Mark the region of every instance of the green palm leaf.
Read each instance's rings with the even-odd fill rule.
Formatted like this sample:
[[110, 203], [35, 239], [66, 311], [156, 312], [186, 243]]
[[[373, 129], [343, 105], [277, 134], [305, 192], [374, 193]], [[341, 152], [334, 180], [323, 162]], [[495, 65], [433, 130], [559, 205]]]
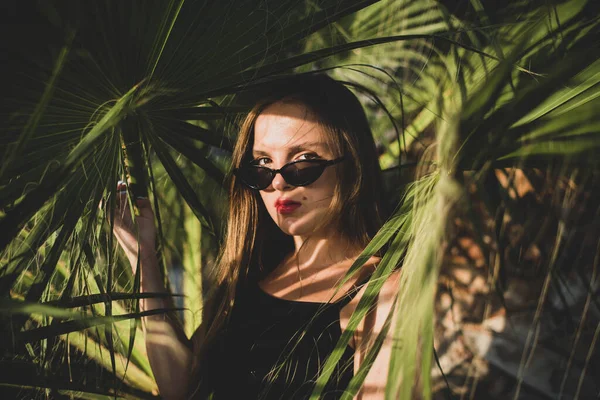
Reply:
[[[52, 352], [72, 348], [86, 355], [85, 347], [98, 346], [98, 353], [87, 352], [98, 365], [146, 392], [154, 390], [139, 339], [139, 281], [115, 248], [104, 213], [97, 210], [101, 198], [113, 210], [116, 180], [128, 176], [133, 194], [151, 193], [159, 219], [160, 253], [167, 265], [199, 259], [205, 272], [221, 239], [225, 195], [222, 191], [235, 134], [230, 133], [234, 119], [248, 109], [250, 94], [260, 92], [278, 74], [327, 70], [356, 89], [370, 111], [371, 122], [384, 149], [380, 164], [387, 167], [414, 160], [428, 143], [437, 142], [437, 155], [418, 164], [430, 174], [412, 184], [389, 182], [403, 193], [401, 206], [348, 272], [348, 280], [374, 252], [389, 246], [346, 331], [327, 362], [312, 397], [317, 398], [350, 337], [389, 274], [402, 262], [400, 293], [394, 313], [412, 318], [388, 318], [389, 333], [406, 344], [392, 353], [387, 398], [410, 398], [414, 377], [419, 374], [421, 385], [416, 391], [430, 397], [435, 290], [450, 226], [459, 208], [471, 210], [467, 221], [478, 228], [480, 248], [489, 222], [483, 221], [467, 198], [473, 189], [484, 199], [489, 214], [497, 216], [493, 228], [502, 250], [503, 213], [518, 214], [508, 187], [495, 178], [495, 167], [534, 167], [543, 170], [557, 166], [588, 183], [576, 166], [597, 169], [599, 80], [597, 8], [593, 1], [573, 0], [543, 4], [520, 1], [494, 6], [484, 1], [472, 1], [466, 10], [446, 2], [329, 0], [321, 2], [227, 0], [223, 2], [145, 1], [89, 3], [49, 2], [39, 6], [11, 5], [16, 20], [26, 23], [12, 25], [14, 41], [3, 43], [10, 74], [0, 112], [6, 122], [0, 132], [0, 285], [2, 297], [29, 301], [2, 303], [17, 336], [32, 343], [11, 349], [13, 355], [48, 370]], [[73, 383], [33, 379], [13, 384], [59, 391], [80, 390], [101, 395], [114, 395], [114, 390], [98, 390]], [[346, 397], [353, 396], [360, 388], [371, 364], [365, 361], [351, 382]], [[84, 320], [63, 310], [81, 306], [90, 313]], [[187, 283], [185, 291], [198, 299], [201, 282]], [[381, 333], [366, 359], [373, 361], [384, 337]], [[515, 374], [519, 386], [528, 382], [521, 367]], [[503, 279], [496, 270], [490, 279], [499, 289]], [[200, 275], [197, 267], [185, 264], [188, 275]], [[562, 248], [558, 239], [553, 258], [560, 260]], [[35, 39], [26, 33], [30, 24], [39, 31]], [[394, 125], [402, 128], [402, 138], [391, 132]], [[188, 334], [198, 325], [185, 322]], [[577, 392], [585, 391], [583, 373]], [[145, 394], [127, 389], [132, 397]], [[129, 318], [125, 325], [114, 320]], [[63, 311], [45, 307], [54, 304]]]

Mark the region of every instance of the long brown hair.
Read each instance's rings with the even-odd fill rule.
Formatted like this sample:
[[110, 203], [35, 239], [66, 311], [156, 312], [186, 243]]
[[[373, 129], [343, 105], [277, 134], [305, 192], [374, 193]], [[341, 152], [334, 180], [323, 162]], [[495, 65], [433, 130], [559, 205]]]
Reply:
[[[345, 161], [339, 165], [338, 179], [328, 215], [333, 218], [325, 223], [338, 223], [337, 229], [353, 244], [364, 247], [381, 226], [382, 210], [382, 180], [374, 140], [364, 110], [355, 95], [342, 84], [323, 74], [305, 74], [277, 79], [270, 85], [267, 93], [248, 114], [242, 124], [232, 158], [232, 168], [236, 168], [251, 160], [254, 137], [254, 127], [257, 117], [270, 105], [280, 101], [299, 103], [306, 108], [326, 132], [333, 154], [345, 155]], [[286, 235], [278, 228], [269, 215], [258, 192], [245, 186], [232, 173], [229, 184], [229, 213], [226, 234], [216, 273], [217, 289], [206, 304], [203, 323], [209, 323], [202, 347], [210, 346], [210, 342], [225, 324], [235, 299], [236, 292], [243, 283], [260, 279], [271, 271], [294, 249], [292, 238]]]

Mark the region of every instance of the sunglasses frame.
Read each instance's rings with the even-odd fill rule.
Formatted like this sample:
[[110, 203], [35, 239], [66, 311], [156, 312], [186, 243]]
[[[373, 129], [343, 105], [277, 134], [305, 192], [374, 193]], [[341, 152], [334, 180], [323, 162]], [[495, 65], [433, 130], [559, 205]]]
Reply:
[[[252, 189], [257, 190], [263, 190], [270, 186], [273, 180], [278, 173], [281, 174], [287, 184], [297, 187], [302, 186], [307, 186], [313, 183], [321, 177], [325, 169], [330, 166], [344, 161], [345, 157], [343, 156], [332, 160], [315, 159], [301, 160], [295, 160], [285, 164], [279, 169], [274, 169], [259, 165], [248, 164], [241, 168], [234, 169], [233, 172], [240, 180], [243, 184]], [[295, 185], [289, 182], [285, 177], [285, 169], [297, 163], [307, 163], [320, 164], [322, 167], [320, 174], [312, 181]], [[253, 168], [267, 170], [271, 175], [268, 185], [264, 186], [254, 185], [249, 183], [244, 180], [243, 175], [238, 172], [245, 168]]]

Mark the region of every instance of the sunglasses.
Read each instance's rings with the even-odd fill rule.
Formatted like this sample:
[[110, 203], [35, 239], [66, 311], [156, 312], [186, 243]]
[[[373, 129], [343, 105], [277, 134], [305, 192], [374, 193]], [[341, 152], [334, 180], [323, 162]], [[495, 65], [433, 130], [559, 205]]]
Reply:
[[344, 160], [344, 156], [333, 160], [310, 159], [312, 160], [299, 160], [293, 161], [276, 170], [260, 165], [248, 164], [233, 171], [236, 176], [247, 186], [253, 189], [259, 190], [263, 190], [270, 186], [277, 173], [280, 173], [287, 183], [294, 186], [306, 186], [316, 181], [322, 174], [327, 167], [338, 163]]

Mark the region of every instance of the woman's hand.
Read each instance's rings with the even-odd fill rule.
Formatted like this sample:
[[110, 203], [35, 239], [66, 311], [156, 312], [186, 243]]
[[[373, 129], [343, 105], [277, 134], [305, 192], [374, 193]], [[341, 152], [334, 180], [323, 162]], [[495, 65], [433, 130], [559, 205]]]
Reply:
[[[163, 398], [172, 399], [184, 399], [187, 391], [192, 361], [192, 355], [186, 336], [176, 318], [167, 318], [164, 310], [173, 307], [171, 299], [166, 297], [140, 299], [140, 311], [163, 310], [163, 312], [141, 318], [145, 336], [146, 348], [151, 367], [160, 392]], [[155, 252], [155, 240], [156, 230], [154, 222], [154, 215], [149, 200], [144, 198], [135, 199], [140, 214], [133, 219], [127, 197], [127, 185], [120, 182], [117, 186], [117, 196], [113, 231], [119, 243], [124, 250], [135, 273], [136, 266], [140, 264], [140, 293], [166, 293]]]
[[155, 256], [155, 244], [156, 230], [154, 220], [154, 214], [149, 199], [145, 198], [140, 198], [136, 199], [136, 204], [139, 210], [139, 215], [132, 219], [131, 211], [127, 197], [128, 196], [127, 187], [124, 182], [117, 183], [117, 193], [116, 206], [113, 231], [119, 243], [125, 252], [133, 268], [137, 265], [138, 251], [138, 242], [140, 251], [139, 255], [142, 260], [146, 258]]

